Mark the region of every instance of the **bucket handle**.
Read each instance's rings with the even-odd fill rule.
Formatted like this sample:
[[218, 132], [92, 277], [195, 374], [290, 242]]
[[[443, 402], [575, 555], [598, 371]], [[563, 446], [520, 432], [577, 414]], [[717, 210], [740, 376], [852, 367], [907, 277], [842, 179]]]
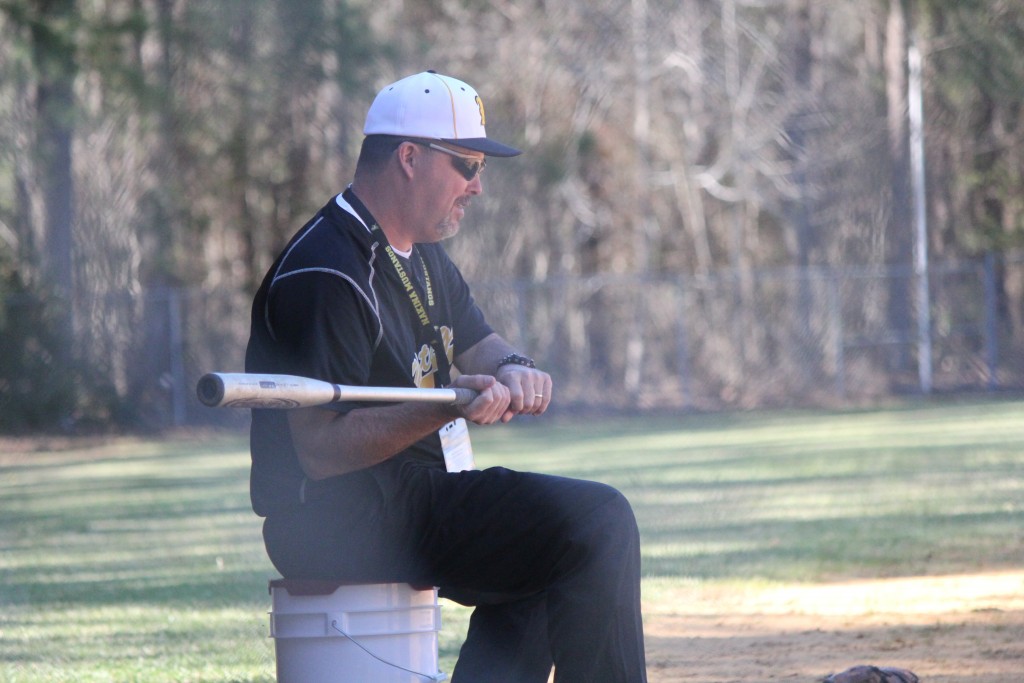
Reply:
[[330, 627], [332, 628], [367, 654], [378, 661], [386, 665], [406, 672], [412, 674], [432, 683], [440, 683], [447, 679], [447, 674], [443, 672], [438, 672], [431, 674], [424, 673], [413, 670], [388, 661], [375, 654], [365, 647], [357, 640], [340, 628], [336, 618], [330, 619]]

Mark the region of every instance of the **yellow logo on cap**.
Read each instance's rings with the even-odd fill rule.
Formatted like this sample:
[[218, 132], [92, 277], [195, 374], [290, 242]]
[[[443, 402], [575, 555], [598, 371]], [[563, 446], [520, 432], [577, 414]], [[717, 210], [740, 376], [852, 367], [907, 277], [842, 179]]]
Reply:
[[485, 113], [484, 106], [480, 97], [478, 95], [475, 97], [475, 101], [478, 107], [481, 121], [480, 120], [481, 125], [485, 125]]

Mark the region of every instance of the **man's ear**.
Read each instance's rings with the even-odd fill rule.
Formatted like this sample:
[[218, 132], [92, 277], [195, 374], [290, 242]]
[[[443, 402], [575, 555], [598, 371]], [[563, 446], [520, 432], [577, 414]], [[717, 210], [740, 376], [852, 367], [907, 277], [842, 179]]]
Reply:
[[396, 153], [396, 157], [399, 167], [407, 178], [411, 178], [414, 173], [415, 166], [420, 162], [420, 151], [415, 143], [407, 142], [403, 142], [399, 146]]

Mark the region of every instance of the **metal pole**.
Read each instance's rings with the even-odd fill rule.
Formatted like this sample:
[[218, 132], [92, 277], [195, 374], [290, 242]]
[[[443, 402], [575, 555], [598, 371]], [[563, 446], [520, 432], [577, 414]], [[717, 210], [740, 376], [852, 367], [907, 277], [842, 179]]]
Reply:
[[918, 322], [918, 361], [920, 386], [923, 393], [928, 394], [932, 389], [932, 349], [930, 329], [930, 297], [928, 275], [928, 253], [924, 149], [923, 138], [923, 110], [921, 57], [916, 41], [912, 37], [908, 50], [909, 79], [908, 84], [908, 107], [910, 130], [910, 145], [916, 240], [914, 269], [917, 282]]

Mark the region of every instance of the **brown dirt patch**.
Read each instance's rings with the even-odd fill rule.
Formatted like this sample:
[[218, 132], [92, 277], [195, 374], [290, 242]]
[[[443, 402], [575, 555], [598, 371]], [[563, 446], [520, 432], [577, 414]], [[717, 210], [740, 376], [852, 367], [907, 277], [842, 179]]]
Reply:
[[644, 606], [650, 683], [688, 682], [717, 683], [775, 681], [819, 681], [828, 674], [859, 664], [903, 667], [918, 673], [923, 683], [1019, 683], [1024, 680], [1024, 570], [967, 575], [869, 580], [809, 586], [793, 585], [756, 589], [729, 590], [718, 587], [656, 588]]

